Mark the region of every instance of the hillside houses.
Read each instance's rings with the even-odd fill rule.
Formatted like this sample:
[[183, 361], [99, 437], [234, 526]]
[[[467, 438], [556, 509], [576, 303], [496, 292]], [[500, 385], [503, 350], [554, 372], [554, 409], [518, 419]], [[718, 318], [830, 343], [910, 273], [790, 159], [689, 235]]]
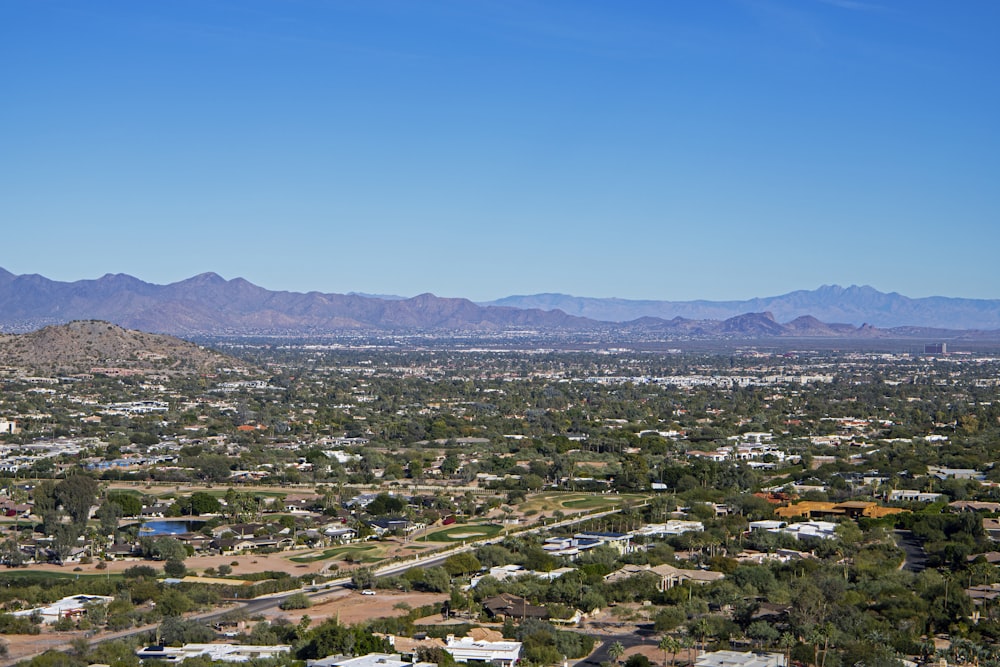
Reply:
[[724, 573], [695, 569], [681, 569], [668, 564], [662, 564], [654, 567], [647, 565], [626, 565], [604, 577], [604, 582], [610, 584], [639, 575], [650, 574], [659, 578], [658, 587], [660, 591], [665, 591], [682, 584], [687, 583], [695, 585], [705, 585], [725, 578]]

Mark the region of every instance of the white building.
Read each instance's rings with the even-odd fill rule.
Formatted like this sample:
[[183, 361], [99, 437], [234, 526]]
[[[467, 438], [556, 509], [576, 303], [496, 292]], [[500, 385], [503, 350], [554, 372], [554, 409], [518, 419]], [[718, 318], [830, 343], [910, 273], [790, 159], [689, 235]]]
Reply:
[[166, 412], [169, 408], [169, 404], [162, 401], [145, 400], [122, 403], [111, 404], [104, 410], [105, 414], [148, 414], [156, 412]]
[[48, 606], [11, 612], [15, 616], [31, 616], [37, 613], [41, 616], [43, 624], [52, 624], [63, 618], [77, 618], [85, 614], [88, 605], [105, 605], [113, 601], [114, 597], [90, 595], [77, 595], [62, 598]]
[[532, 576], [549, 580], [553, 580], [565, 574], [574, 570], [574, 568], [565, 567], [556, 569], [548, 572], [540, 572], [527, 569], [522, 566], [513, 564], [491, 567], [487, 573], [473, 577], [470, 583], [470, 588], [474, 588], [481, 580], [487, 576], [491, 577], [499, 581], [503, 581], [524, 576]]
[[696, 658], [695, 667], [785, 667], [785, 656], [780, 653], [762, 653], [742, 652], [727, 650], [722, 650], [711, 652], [704, 652]]
[[307, 660], [306, 667], [436, 667], [435, 663], [417, 662], [411, 662], [402, 659], [401, 655], [395, 654], [372, 653], [367, 655], [350, 658], [345, 658], [341, 656], [330, 656], [317, 660]]
[[243, 663], [261, 659], [272, 659], [291, 651], [291, 646], [287, 645], [264, 646], [260, 645], [208, 644], [186, 644], [180, 648], [159, 646], [151, 646], [139, 649], [135, 654], [141, 659], [155, 659], [170, 663], [180, 663], [189, 658], [204, 657], [214, 661], [237, 663]]
[[778, 520], [760, 520], [758, 521], [753, 521], [749, 522], [748, 527], [749, 530], [764, 530], [772, 532], [778, 532], [787, 525], [787, 522]]
[[444, 650], [451, 654], [456, 662], [481, 661], [504, 667], [510, 667], [518, 663], [522, 644], [514, 641], [493, 641], [477, 640], [471, 637], [456, 638], [452, 635], [448, 635]]
[[936, 502], [944, 497], [942, 493], [923, 492], [905, 489], [889, 491], [888, 501], [913, 502], [922, 502], [929, 503]]
[[791, 535], [797, 539], [806, 538], [833, 539], [837, 538], [836, 529], [838, 524], [826, 521], [808, 521], [789, 524], [783, 521], [773, 520], [763, 520], [749, 523], [749, 530], [765, 530], [769, 532]]
[[674, 536], [679, 535], [685, 532], [704, 532], [704, 525], [702, 521], [672, 519], [665, 523], [653, 524], [648, 524], [630, 533], [632, 537], [644, 536], [648, 537], [661, 536]]
[[625, 533], [593, 531], [578, 533], [572, 537], [580, 543], [596, 540], [600, 544], [610, 546], [614, 548], [622, 554], [630, 553], [634, 550], [631, 541], [629, 534]]

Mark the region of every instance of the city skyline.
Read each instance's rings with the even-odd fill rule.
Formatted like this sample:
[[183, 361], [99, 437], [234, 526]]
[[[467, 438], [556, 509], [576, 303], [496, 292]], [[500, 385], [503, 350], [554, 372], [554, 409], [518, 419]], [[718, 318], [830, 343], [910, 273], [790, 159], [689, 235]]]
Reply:
[[958, 12], [934, 2], [735, 0], [716, 3], [344, 2], [8, 3], [0, 7], [8, 104], [0, 105], [5, 150], [0, 162], [0, 216], [4, 221], [5, 269], [69, 282], [119, 272], [164, 285], [208, 270], [275, 290], [466, 297], [477, 301], [542, 292], [635, 299], [746, 299], [832, 284], [869, 286], [914, 297], [997, 298], [1000, 286], [991, 251], [1000, 243], [1000, 194], [994, 184], [1000, 161], [1000, 95], [991, 81], [1000, 46], [994, 35], [1000, 8], [988, 2], [970, 2]]

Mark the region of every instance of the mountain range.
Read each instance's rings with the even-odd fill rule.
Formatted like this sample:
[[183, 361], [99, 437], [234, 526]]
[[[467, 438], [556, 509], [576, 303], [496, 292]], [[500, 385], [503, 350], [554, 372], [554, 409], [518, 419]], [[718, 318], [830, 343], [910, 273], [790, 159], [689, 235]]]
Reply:
[[289, 334], [307, 336], [354, 330], [484, 332], [518, 329], [570, 332], [599, 331], [629, 335], [701, 337], [901, 337], [954, 336], [964, 329], [1000, 329], [1000, 301], [943, 298], [909, 299], [897, 294], [885, 294], [868, 287], [829, 287], [740, 302], [679, 302], [590, 299], [557, 295], [510, 297], [486, 304], [425, 294], [413, 298], [271, 291], [239, 278], [228, 280], [210, 272], [168, 285], [151, 284], [125, 274], [109, 274], [94, 280], [59, 282], [37, 275], [15, 275], [0, 268], [0, 330], [22, 332], [76, 320], [102, 319], [127, 328], [182, 336], [201, 335]]
[[909, 326], [955, 329], [1000, 329], [1000, 300], [971, 299], [942, 297], [911, 298], [895, 293], [883, 293], [869, 286], [849, 286], [826, 285], [812, 291], [800, 290], [777, 296], [757, 298], [739, 301], [668, 301], [578, 297], [561, 294], [540, 294], [525, 296], [509, 296], [483, 305], [560, 310], [570, 315], [603, 321], [623, 322], [645, 317], [721, 320], [752, 312], [771, 312], [779, 321], [788, 321], [798, 317], [810, 315], [824, 322], [842, 322], [856, 325], [867, 324], [883, 328]]

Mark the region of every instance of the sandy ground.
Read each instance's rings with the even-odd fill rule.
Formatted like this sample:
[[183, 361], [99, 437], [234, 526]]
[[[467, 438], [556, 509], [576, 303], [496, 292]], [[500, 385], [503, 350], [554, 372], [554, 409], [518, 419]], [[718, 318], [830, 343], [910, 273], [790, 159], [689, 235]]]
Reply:
[[40, 635], [3, 635], [3, 641], [9, 651], [3, 661], [11, 661], [38, 653], [61, 645], [77, 637], [81, 637], [85, 634], [79, 631], [69, 632], [57, 632], [43, 629]]
[[[319, 573], [330, 561], [320, 561], [302, 564], [291, 562], [288, 557], [310, 553], [303, 551], [263, 555], [249, 554], [245, 555], [197, 556], [188, 558], [184, 561], [189, 570], [193, 570], [199, 574], [206, 568], [225, 564], [233, 566], [233, 574], [252, 573], [273, 570], [285, 571], [296, 576], [309, 573]], [[164, 563], [137, 559], [107, 561], [107, 569], [102, 570], [97, 568], [96, 563], [86, 564], [68, 564], [64, 565], [44, 564], [33, 565], [20, 571], [45, 571], [69, 574], [76, 572], [83, 574], [92, 574], [117, 573], [134, 566], [145, 565], [161, 571]]]
[[385, 591], [379, 590], [375, 596], [365, 596], [356, 591], [336, 590], [329, 595], [314, 599], [313, 606], [307, 609], [283, 611], [276, 609], [265, 614], [268, 619], [283, 617], [297, 624], [304, 615], [308, 615], [314, 625], [330, 618], [338, 618], [340, 623], [349, 625], [375, 618], [401, 616], [406, 614], [410, 609], [432, 604], [438, 605], [448, 598], [448, 594]]
[[[264, 555], [254, 554], [233, 554], [189, 557], [184, 561], [189, 571], [201, 575], [206, 568], [216, 568], [220, 565], [230, 565], [233, 570], [232, 575], [246, 574], [267, 571], [283, 571], [295, 576], [301, 576], [306, 574], [329, 573], [332, 566], [336, 566], [334, 572], [349, 573], [354, 566], [335, 559], [320, 560], [308, 563], [295, 563], [290, 558], [322, 553], [323, 549], [317, 550], [296, 550]], [[96, 561], [90, 564], [76, 564], [72, 563], [60, 566], [52, 564], [38, 564], [19, 570], [9, 570], [12, 572], [28, 570], [58, 572], [66, 574], [78, 573], [89, 574], [117, 573], [137, 565], [146, 565], [161, 571], [164, 563], [137, 559], [107, 561], [107, 569], [98, 569]], [[426, 549], [414, 549], [405, 543], [390, 540], [379, 544], [386, 548], [386, 557], [404, 556], [427, 551]]]
[[674, 656], [668, 652], [666, 655], [668, 661], [664, 664], [664, 652], [655, 647], [659, 640], [651, 638], [644, 644], [628, 648], [621, 659], [623, 662], [633, 655], [638, 654], [644, 655], [655, 665], [665, 665], [669, 667], [673, 656], [673, 665], [679, 665], [692, 663], [697, 652], [695, 649], [685, 649], [680, 651]]

